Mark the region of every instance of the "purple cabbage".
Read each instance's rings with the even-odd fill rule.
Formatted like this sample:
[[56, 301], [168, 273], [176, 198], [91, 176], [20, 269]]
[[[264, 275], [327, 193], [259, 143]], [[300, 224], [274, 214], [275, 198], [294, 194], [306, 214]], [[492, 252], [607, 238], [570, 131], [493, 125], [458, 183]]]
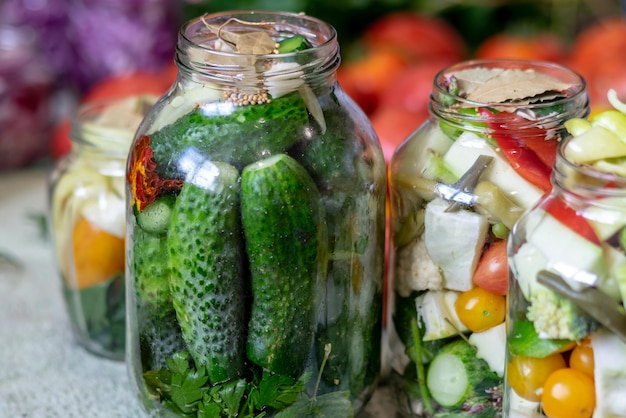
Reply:
[[157, 71], [173, 59], [177, 33], [180, 23], [179, 0], [102, 0], [98, 1], [84, 0], [4, 0], [0, 5], [0, 23], [32, 27], [39, 35], [41, 53], [61, 84], [84, 90], [103, 78], [112, 75], [137, 70]]

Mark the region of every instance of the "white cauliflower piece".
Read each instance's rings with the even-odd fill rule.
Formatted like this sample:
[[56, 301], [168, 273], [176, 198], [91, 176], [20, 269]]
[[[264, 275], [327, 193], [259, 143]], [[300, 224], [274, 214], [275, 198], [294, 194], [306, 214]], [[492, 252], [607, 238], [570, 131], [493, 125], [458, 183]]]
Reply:
[[395, 283], [396, 291], [403, 297], [409, 296], [412, 291], [427, 290], [441, 290], [443, 286], [443, 276], [438, 265], [436, 265], [428, 254], [423, 235], [417, 241], [400, 249], [397, 255], [398, 262], [396, 266]]

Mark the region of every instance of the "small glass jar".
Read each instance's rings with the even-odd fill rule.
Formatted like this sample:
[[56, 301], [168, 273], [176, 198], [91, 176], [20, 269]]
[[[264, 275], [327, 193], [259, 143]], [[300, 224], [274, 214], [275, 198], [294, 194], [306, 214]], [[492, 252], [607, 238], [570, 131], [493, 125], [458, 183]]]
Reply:
[[211, 411], [211, 416], [273, 416], [281, 411], [288, 416], [314, 416], [313, 408], [323, 408], [331, 417], [351, 417], [369, 398], [379, 377], [382, 310], [386, 181], [383, 154], [369, 121], [335, 81], [340, 58], [335, 29], [310, 16], [280, 12], [239, 11], [205, 15], [185, 23], [179, 33], [176, 60], [179, 71], [175, 85], [155, 106], [139, 128], [131, 150], [128, 169], [128, 264], [129, 366], [140, 399], [150, 413], [169, 416]]
[[[504, 401], [506, 417], [626, 417], [626, 315], [623, 310], [626, 297], [626, 179], [623, 164], [626, 148], [622, 149], [620, 158], [596, 158], [591, 154], [606, 154], [614, 151], [604, 140], [615, 126], [596, 127], [598, 122], [611, 120], [617, 113], [608, 116], [608, 111], [603, 117], [593, 116], [594, 131], [585, 132], [587, 147], [578, 142], [579, 131], [568, 129], [575, 134], [561, 143], [552, 175], [553, 189], [522, 217], [512, 231], [509, 247], [510, 276], [507, 318], [507, 356]], [[572, 160], [574, 154], [587, 155], [591, 161], [583, 163]], [[610, 172], [621, 166], [621, 175]], [[622, 113], [620, 119], [626, 123], [626, 114]]]
[[74, 334], [78, 342], [91, 352], [108, 358], [123, 359], [125, 355], [125, 183], [126, 161], [134, 133], [148, 107], [156, 101], [155, 97], [145, 96], [82, 104], [73, 118], [71, 132], [72, 152], [59, 161], [51, 174], [49, 216], [57, 265], [61, 280], [64, 300]]
[[388, 351], [385, 355], [391, 384], [397, 387], [399, 407], [406, 417], [431, 417], [449, 413], [458, 416], [502, 416], [502, 393], [505, 353], [505, 317], [508, 274], [506, 248], [509, 231], [524, 211], [532, 207], [550, 187], [550, 173], [557, 145], [565, 132], [563, 122], [589, 113], [585, 83], [578, 75], [558, 65], [528, 61], [490, 60], [462, 62], [444, 69], [435, 77], [431, 95], [429, 119], [398, 147], [389, 166], [390, 208], [389, 280], [389, 331], [386, 336]]

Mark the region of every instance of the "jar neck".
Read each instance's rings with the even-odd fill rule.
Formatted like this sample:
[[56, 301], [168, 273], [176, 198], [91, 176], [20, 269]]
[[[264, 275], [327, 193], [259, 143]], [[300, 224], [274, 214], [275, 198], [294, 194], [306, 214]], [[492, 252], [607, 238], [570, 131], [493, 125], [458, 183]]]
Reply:
[[[559, 137], [564, 122], [568, 119], [587, 116], [589, 112], [589, 102], [586, 83], [578, 74], [564, 67], [554, 64], [535, 61], [501, 60], [476, 60], [459, 63], [443, 69], [434, 78], [429, 105], [430, 112], [434, 117], [460, 129], [483, 133], [488, 133], [494, 129], [515, 130], [517, 137], [530, 137], [539, 136], [546, 138]], [[538, 98], [523, 98], [501, 102], [491, 101], [478, 101], [467, 97], [464, 91], [451, 86], [457, 82], [455, 74], [463, 72], [499, 71], [514, 70], [531, 71], [539, 75], [547, 77], [569, 87], [555, 95]], [[504, 84], [502, 90], [515, 90], [515, 85], [508, 86]], [[477, 75], [477, 80], [482, 76]]]
[[568, 137], [560, 143], [552, 173], [553, 192], [562, 196], [575, 207], [583, 205], [600, 205], [609, 202], [616, 203], [616, 197], [622, 206], [626, 201], [626, 177], [620, 176], [595, 169], [590, 166], [576, 164], [568, 160], [564, 155], [564, 150], [572, 137]]
[[[186, 23], [179, 31], [175, 60], [179, 69], [179, 77], [183, 80], [190, 80], [200, 83], [214, 83], [219, 86], [235, 86], [239, 89], [251, 89], [279, 87], [281, 91], [297, 89], [303, 82], [313, 88], [334, 83], [337, 69], [340, 63], [340, 55], [335, 28], [317, 19], [304, 15], [281, 12], [240, 11], [205, 15]], [[270, 35], [276, 43], [296, 35], [301, 35], [310, 43], [311, 47], [303, 50], [286, 53], [250, 53], [257, 35]], [[241, 54], [238, 49], [247, 51]]]

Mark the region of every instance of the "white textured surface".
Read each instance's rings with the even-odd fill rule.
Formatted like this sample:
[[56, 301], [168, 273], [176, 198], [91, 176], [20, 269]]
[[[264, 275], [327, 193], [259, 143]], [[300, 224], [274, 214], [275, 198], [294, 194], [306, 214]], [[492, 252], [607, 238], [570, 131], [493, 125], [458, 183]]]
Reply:
[[[0, 267], [0, 418], [140, 418], [145, 416], [133, 395], [124, 363], [104, 359], [91, 354], [76, 344], [71, 333], [69, 321], [63, 306], [60, 281], [55, 270], [50, 243], [42, 238], [37, 224], [30, 215], [45, 215], [47, 208], [47, 167], [27, 170], [0, 174], [0, 253], [10, 255], [19, 260], [24, 268], [20, 271]], [[391, 395], [387, 389], [377, 392], [360, 417], [364, 418], [384, 418], [396, 416], [395, 409], [390, 401]]]
[[0, 253], [9, 254], [19, 260], [24, 268], [20, 271], [0, 267], [0, 418], [55, 418], [89, 417], [94, 418], [141, 417], [143, 413], [133, 397], [124, 363], [99, 358], [87, 352], [75, 343], [63, 305], [59, 280], [54, 268], [51, 246], [41, 236], [37, 223], [29, 216], [45, 214], [47, 204], [46, 168], [0, 174]]

